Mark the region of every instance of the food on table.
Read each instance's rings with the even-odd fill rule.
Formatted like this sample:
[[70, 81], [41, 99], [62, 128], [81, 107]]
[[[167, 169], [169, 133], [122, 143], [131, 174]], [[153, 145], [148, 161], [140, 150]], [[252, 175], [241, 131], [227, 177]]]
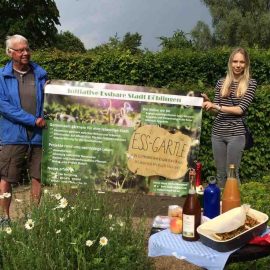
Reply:
[[247, 231], [253, 227], [259, 224], [259, 222], [255, 219], [247, 215], [246, 218], [245, 224], [234, 230], [230, 232], [220, 233], [215, 233], [213, 234], [215, 238], [221, 241], [228, 240], [235, 237], [236, 236], [246, 231]]
[[182, 218], [182, 207], [181, 207], [177, 205], [170, 205], [168, 208], [168, 215], [170, 218], [173, 217], [177, 217]]
[[182, 233], [183, 223], [182, 219], [177, 217], [173, 217], [175, 218], [171, 218], [170, 225], [170, 230], [171, 232], [176, 234], [180, 234]]

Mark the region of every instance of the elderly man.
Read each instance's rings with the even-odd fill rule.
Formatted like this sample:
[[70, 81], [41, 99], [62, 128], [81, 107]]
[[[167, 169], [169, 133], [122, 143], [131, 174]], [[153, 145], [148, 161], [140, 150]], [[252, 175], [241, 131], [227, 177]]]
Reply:
[[41, 146], [42, 140], [42, 128], [46, 125], [43, 115], [44, 86], [47, 80], [47, 74], [45, 70], [35, 63], [30, 60], [31, 53], [27, 39], [20, 35], [7, 36], [6, 43], [6, 53], [12, 59], [4, 67], [0, 69], [0, 138], [2, 145], [2, 151], [0, 151], [0, 174], [1, 178], [0, 187], [0, 200], [2, 211], [2, 215], [0, 219], [0, 226], [5, 227], [9, 225], [10, 221], [9, 209], [11, 204], [12, 184], [16, 183], [20, 180], [21, 172], [26, 159], [28, 162], [28, 169], [29, 175], [32, 181], [31, 192], [31, 196], [34, 202], [38, 204], [41, 196], [41, 162], [42, 150]]

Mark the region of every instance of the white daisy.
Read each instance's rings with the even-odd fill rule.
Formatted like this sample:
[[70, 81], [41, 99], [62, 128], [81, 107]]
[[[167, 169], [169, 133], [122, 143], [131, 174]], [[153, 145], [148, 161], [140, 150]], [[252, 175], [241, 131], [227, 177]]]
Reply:
[[60, 200], [59, 208], [66, 208], [67, 207], [68, 203], [67, 199], [63, 198]]
[[57, 234], [61, 233], [61, 230], [56, 230], [56, 234]]
[[112, 217], [112, 214], [109, 214], [108, 218], [111, 219], [112, 219], [113, 215]]
[[26, 223], [25, 222], [25, 227], [28, 231], [29, 230], [33, 229], [34, 225], [35, 222], [31, 219], [28, 219]]
[[12, 233], [12, 229], [10, 227], [6, 227], [8, 228], [5, 228], [5, 232], [8, 234], [11, 234]]
[[108, 239], [107, 238], [103, 236], [103, 237], [100, 238], [99, 243], [101, 246], [106, 246], [108, 242]]
[[60, 193], [56, 194], [53, 196], [58, 200], [60, 200], [62, 197]]
[[118, 225], [121, 227], [125, 226], [124, 225], [124, 222], [120, 221], [118, 221]]
[[87, 240], [86, 242], [86, 246], [90, 247], [91, 246], [92, 246], [94, 242], [91, 240]]

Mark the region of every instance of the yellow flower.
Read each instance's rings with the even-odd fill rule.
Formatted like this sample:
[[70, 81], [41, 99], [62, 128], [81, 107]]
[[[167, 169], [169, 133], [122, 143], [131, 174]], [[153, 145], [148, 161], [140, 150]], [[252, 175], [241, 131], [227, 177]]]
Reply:
[[103, 236], [103, 237], [100, 238], [99, 243], [101, 246], [106, 246], [108, 242], [108, 239], [107, 238]]

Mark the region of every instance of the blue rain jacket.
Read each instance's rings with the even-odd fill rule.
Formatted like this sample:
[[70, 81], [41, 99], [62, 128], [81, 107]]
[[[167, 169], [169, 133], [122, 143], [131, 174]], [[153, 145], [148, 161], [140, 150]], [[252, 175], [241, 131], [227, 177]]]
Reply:
[[[44, 88], [45, 83], [47, 80], [47, 75], [46, 71], [34, 62], [29, 62], [34, 72], [37, 102], [32, 106], [36, 106], [36, 115], [30, 114], [23, 110], [21, 106], [18, 87], [19, 83], [13, 73], [12, 61], [9, 61], [4, 67], [0, 69], [0, 136], [1, 144], [7, 145], [8, 144], [21, 144], [42, 145], [42, 129], [36, 126], [35, 125], [36, 119], [43, 116]], [[28, 138], [26, 128], [27, 126], [34, 127], [33, 135], [29, 140]]]

